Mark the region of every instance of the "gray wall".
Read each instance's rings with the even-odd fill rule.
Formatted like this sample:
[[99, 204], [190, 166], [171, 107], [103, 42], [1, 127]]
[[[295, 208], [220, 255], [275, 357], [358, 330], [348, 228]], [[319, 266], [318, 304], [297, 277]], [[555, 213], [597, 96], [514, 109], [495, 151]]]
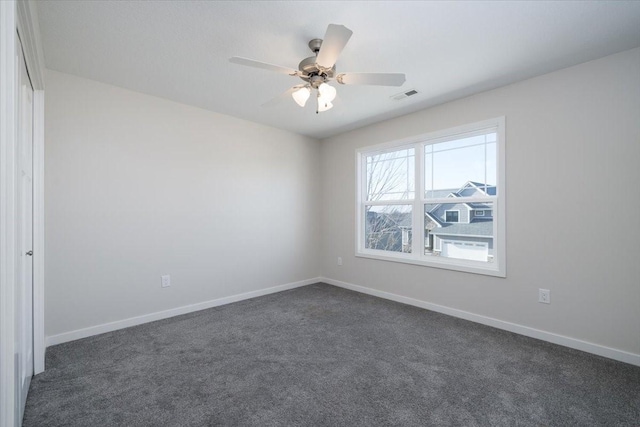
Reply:
[[[640, 177], [640, 51], [636, 49], [337, 136], [322, 142], [214, 113], [52, 71], [47, 74], [46, 127], [46, 332], [48, 336], [268, 287], [322, 276], [640, 354], [640, 285], [640, 221], [610, 222], [610, 206], [624, 205], [631, 211], [640, 211], [636, 188]], [[507, 279], [355, 257], [355, 148], [501, 116], [506, 116], [507, 158]], [[551, 305], [538, 304], [537, 294], [540, 287], [551, 289]], [[172, 287], [160, 288], [160, 274], [172, 274]], [[337, 267], [336, 257], [342, 256], [344, 265]]]
[[[320, 142], [272, 128], [52, 71], [47, 73], [46, 116], [46, 330], [47, 336], [319, 276], [319, 170]], [[172, 287], [160, 288], [160, 275], [171, 274]]]
[[[640, 179], [640, 49], [635, 49], [340, 135], [323, 141], [322, 156], [323, 198], [323, 230], [322, 273], [329, 278], [457, 309], [634, 353], [640, 355], [640, 222], [633, 216], [615, 224], [610, 213], [611, 206], [625, 205], [625, 212], [640, 212], [638, 186]], [[505, 115], [506, 119], [507, 235], [507, 279], [355, 257], [355, 152], [357, 148]], [[551, 289], [551, 305], [537, 303], [539, 287]], [[337, 266], [337, 256], [342, 256], [344, 266]]]

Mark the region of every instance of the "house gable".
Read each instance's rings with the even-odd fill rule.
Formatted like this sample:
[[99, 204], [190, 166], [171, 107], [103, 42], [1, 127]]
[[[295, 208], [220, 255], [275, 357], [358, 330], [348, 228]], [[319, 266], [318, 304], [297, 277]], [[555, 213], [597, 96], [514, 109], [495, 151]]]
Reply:
[[[441, 227], [443, 223], [447, 223], [446, 218], [446, 211], [453, 210], [460, 210], [457, 223], [472, 223], [477, 218], [488, 219], [492, 219], [492, 205], [485, 203], [442, 203], [438, 204], [424, 214], [435, 220]], [[495, 185], [487, 185], [478, 182], [468, 181], [458, 190], [454, 192], [448, 191], [447, 198], [468, 197], [493, 195], [497, 194]], [[474, 213], [475, 209], [483, 211], [483, 215], [476, 216]]]

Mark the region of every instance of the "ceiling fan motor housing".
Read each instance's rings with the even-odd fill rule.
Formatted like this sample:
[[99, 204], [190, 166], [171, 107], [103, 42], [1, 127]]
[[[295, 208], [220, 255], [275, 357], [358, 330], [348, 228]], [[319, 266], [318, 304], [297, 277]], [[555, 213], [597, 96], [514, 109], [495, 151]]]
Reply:
[[[333, 78], [335, 73], [335, 65], [329, 69], [320, 69], [316, 62], [316, 56], [312, 56], [302, 60], [299, 64], [299, 70], [303, 73], [299, 77], [303, 80], [309, 82], [313, 88], [317, 89], [319, 85], [325, 82], [329, 78]], [[310, 49], [317, 55], [322, 45], [322, 39], [313, 39], [308, 44]]]

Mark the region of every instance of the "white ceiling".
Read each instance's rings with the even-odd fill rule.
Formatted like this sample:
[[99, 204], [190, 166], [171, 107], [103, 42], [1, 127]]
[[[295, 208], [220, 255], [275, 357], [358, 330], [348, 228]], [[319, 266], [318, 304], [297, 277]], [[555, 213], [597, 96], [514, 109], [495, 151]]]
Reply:
[[[38, 10], [47, 68], [76, 75], [314, 137], [323, 138], [372, 123], [628, 49], [640, 46], [640, 1], [563, 2], [482, 2], [368, 1], [364, 2], [292, 1], [269, 2], [265, 1], [223, 2], [191, 1], [74, 1], [38, 2]], [[343, 24], [354, 32], [337, 63], [337, 72], [405, 72], [407, 79], [403, 87], [338, 86], [338, 96], [331, 111], [316, 114], [312, 101], [300, 109], [290, 97], [269, 108], [260, 106], [302, 80], [298, 78], [229, 63], [230, 56], [241, 56], [293, 68], [304, 58], [313, 55], [307, 46], [309, 39], [322, 38], [329, 23]], [[416, 89], [420, 94], [400, 101], [391, 100], [390, 96], [409, 89]]]

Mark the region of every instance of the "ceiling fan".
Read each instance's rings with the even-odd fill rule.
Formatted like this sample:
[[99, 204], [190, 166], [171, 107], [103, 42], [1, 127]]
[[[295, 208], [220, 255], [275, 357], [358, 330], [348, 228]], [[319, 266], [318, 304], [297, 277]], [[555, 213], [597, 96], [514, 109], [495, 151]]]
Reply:
[[343, 25], [329, 24], [323, 39], [312, 39], [308, 45], [315, 55], [304, 59], [300, 62], [297, 70], [241, 57], [230, 57], [230, 62], [241, 65], [269, 70], [298, 77], [306, 83], [294, 86], [284, 93], [286, 95], [291, 94], [297, 104], [304, 107], [313, 90], [316, 90], [317, 106], [316, 113], [327, 111], [333, 107], [332, 101], [336, 98], [336, 88], [328, 83], [336, 80], [340, 84], [359, 85], [401, 86], [405, 81], [405, 75], [401, 73], [342, 73], [336, 74], [336, 61], [353, 33]]

